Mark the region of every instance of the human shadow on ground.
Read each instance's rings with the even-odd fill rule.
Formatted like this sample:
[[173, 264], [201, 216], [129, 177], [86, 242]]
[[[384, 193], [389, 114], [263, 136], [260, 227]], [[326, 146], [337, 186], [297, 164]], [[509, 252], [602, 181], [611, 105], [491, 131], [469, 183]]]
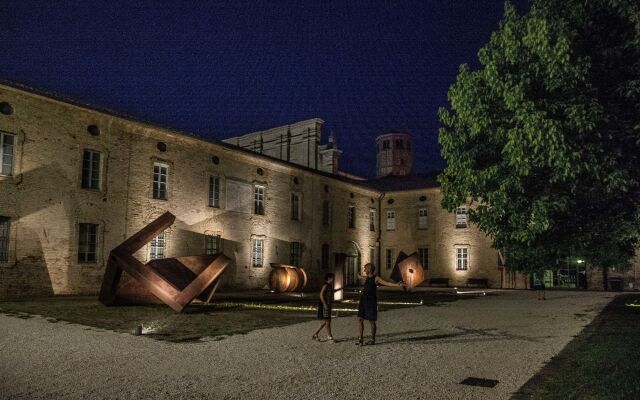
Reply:
[[[422, 334], [442, 330], [437, 328], [422, 330], [418, 330], [388, 333], [377, 335], [377, 345], [429, 342], [436, 341], [439, 343], [453, 343], [462, 341], [469, 342], [480, 342], [506, 340], [519, 340], [531, 342], [540, 342], [544, 339], [549, 338], [552, 336], [534, 337], [519, 335], [499, 331], [495, 329], [475, 329], [459, 327], [455, 327], [457, 332], [440, 333], [436, 334], [405, 337], [404, 336], [409, 335]], [[343, 342], [356, 341], [357, 337], [343, 338], [335, 342]]]

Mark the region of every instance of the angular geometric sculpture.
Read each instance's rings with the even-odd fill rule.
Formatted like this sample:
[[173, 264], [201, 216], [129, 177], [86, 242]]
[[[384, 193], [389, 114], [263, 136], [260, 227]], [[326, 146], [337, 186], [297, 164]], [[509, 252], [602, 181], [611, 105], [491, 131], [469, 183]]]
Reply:
[[391, 279], [397, 282], [403, 281], [407, 285], [407, 289], [413, 289], [424, 281], [425, 277], [424, 270], [420, 262], [418, 253], [414, 253], [408, 256], [402, 252], [397, 259], [399, 260], [392, 271]]
[[272, 270], [269, 277], [269, 285], [270, 289], [278, 293], [287, 292], [299, 292], [303, 290], [307, 283], [307, 275], [303, 268], [304, 267], [297, 267], [289, 265], [271, 263]]
[[[132, 255], [175, 222], [175, 216], [169, 212], [165, 213], [142, 229], [111, 251], [105, 272], [99, 297], [100, 302], [108, 306], [116, 304], [120, 301], [136, 300], [149, 294], [160, 300], [179, 313], [196, 298], [209, 302], [219, 284], [221, 276], [231, 260], [222, 254], [207, 256], [190, 256], [152, 260], [144, 265]], [[119, 284], [124, 270], [136, 282], [130, 282], [126, 285], [129, 290], [119, 290]]]

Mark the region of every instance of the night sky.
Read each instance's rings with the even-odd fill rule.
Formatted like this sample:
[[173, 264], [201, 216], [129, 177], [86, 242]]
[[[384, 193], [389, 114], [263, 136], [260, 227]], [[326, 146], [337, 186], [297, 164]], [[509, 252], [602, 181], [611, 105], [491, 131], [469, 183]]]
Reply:
[[[326, 120], [324, 135], [333, 132], [343, 150], [342, 169], [366, 176], [373, 176], [375, 165], [374, 137], [388, 130], [408, 131], [414, 135], [415, 170], [426, 172], [443, 167], [437, 142], [437, 108], [446, 104], [446, 93], [462, 62], [477, 65], [477, 52], [497, 27], [503, 12], [503, 0], [329, 1], [157, 1], [57, 1], [5, 0], [0, 7], [0, 78], [58, 94], [159, 124], [218, 139], [316, 117]], [[527, 7], [527, 0], [516, 1], [522, 11]]]

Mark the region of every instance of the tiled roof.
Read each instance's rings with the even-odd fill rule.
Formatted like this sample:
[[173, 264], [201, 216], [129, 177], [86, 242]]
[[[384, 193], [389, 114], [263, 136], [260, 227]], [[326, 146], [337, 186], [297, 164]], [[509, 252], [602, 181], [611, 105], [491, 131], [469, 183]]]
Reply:
[[439, 172], [430, 172], [432, 173], [420, 174], [417, 173], [406, 176], [388, 176], [374, 179], [358, 183], [379, 191], [401, 191], [419, 189], [434, 188], [439, 186], [437, 179]]

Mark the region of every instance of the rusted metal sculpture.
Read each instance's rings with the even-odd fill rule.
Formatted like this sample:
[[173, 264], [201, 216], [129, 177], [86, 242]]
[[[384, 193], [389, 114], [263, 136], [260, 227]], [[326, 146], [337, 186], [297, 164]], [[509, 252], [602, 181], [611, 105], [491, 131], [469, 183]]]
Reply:
[[269, 285], [270, 289], [278, 293], [287, 292], [299, 292], [303, 290], [307, 283], [307, 275], [303, 268], [289, 265], [271, 263], [272, 270], [269, 277]]
[[424, 270], [421, 264], [418, 253], [414, 253], [408, 256], [402, 253], [398, 258], [400, 261], [396, 263], [391, 275], [391, 278], [397, 282], [402, 281], [407, 285], [407, 289], [412, 289], [421, 284], [425, 278]]
[[[120, 302], [138, 301], [143, 298], [155, 297], [179, 313], [196, 298], [208, 302], [214, 294], [222, 274], [231, 260], [222, 254], [207, 256], [190, 256], [153, 260], [144, 265], [132, 255], [175, 222], [175, 216], [169, 212], [166, 212], [111, 251], [108, 261], [99, 296], [99, 300], [107, 306], [114, 305]], [[127, 273], [132, 279], [119, 289], [123, 271]]]

